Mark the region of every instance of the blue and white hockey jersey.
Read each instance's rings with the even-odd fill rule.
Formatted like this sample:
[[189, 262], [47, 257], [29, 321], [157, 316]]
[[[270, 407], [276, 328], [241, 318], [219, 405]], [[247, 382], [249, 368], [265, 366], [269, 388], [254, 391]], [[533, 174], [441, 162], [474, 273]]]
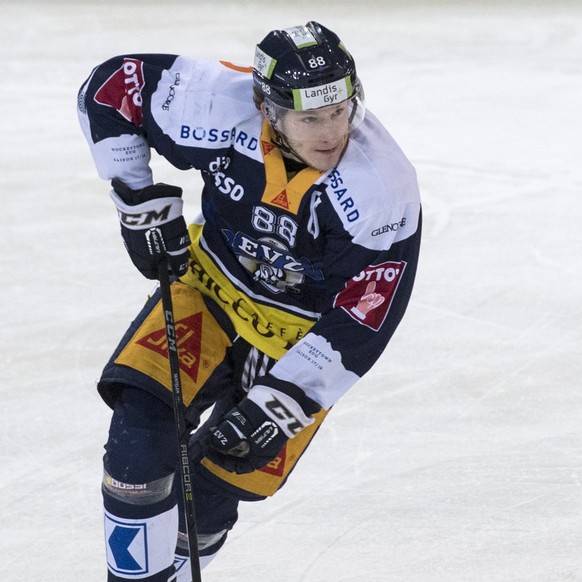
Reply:
[[413, 286], [418, 260], [421, 226], [421, 206], [415, 171], [383, 125], [368, 111], [362, 124], [351, 132], [347, 148], [337, 166], [324, 174], [310, 167], [289, 175], [270, 127], [252, 101], [252, 69], [223, 62], [195, 60], [177, 55], [143, 55], [118, 56], [96, 67], [79, 92], [78, 113], [101, 178], [119, 178], [135, 190], [154, 183], [149, 163], [151, 147], [181, 170], [197, 169], [203, 177], [202, 218], [191, 225], [191, 268], [182, 280], [213, 299], [228, 314], [240, 336], [277, 361], [271, 372], [274, 377], [295, 384], [324, 409], [328, 409], [377, 361], [404, 315]]

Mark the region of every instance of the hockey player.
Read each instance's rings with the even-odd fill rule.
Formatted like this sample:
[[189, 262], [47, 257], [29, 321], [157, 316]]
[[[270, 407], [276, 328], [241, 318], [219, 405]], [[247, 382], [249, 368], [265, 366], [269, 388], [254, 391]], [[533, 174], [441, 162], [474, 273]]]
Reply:
[[[185, 407], [193, 430], [204, 411], [211, 409], [210, 418], [191, 434], [190, 445], [200, 560], [204, 567], [223, 545], [237, 518], [238, 502], [265, 499], [282, 487], [331, 407], [380, 357], [405, 312], [415, 278], [421, 230], [421, 209], [415, 171], [385, 128], [364, 106], [364, 94], [352, 56], [334, 33], [314, 21], [302, 26], [272, 31], [257, 45], [253, 68], [170, 55], [148, 54], [117, 56], [95, 68], [78, 93], [79, 118], [101, 178], [112, 181], [111, 197], [117, 209], [126, 248], [135, 266], [149, 279], [157, 278], [157, 260], [150, 255], [146, 233], [154, 226], [162, 234], [173, 275], [172, 294]], [[146, 304], [119, 343], [97, 386], [113, 413], [104, 459], [103, 493], [109, 581], [139, 579], [155, 582], [190, 579], [182, 519], [178, 455], [162, 311], [158, 292]], [[204, 180], [200, 215], [187, 229], [182, 213], [182, 188], [155, 182], [149, 164], [152, 147], [179, 170], [197, 169]]]

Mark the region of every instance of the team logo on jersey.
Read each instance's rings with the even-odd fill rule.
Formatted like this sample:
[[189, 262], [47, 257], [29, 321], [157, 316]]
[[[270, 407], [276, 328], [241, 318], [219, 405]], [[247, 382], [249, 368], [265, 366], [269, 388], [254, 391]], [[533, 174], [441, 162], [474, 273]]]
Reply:
[[94, 99], [99, 104], [116, 109], [124, 118], [138, 127], [142, 124], [142, 97], [141, 92], [144, 85], [143, 62], [135, 59], [128, 58], [124, 58], [122, 66], [109, 77], [96, 93]]
[[223, 233], [231, 249], [237, 256], [241, 264], [252, 274], [254, 279], [259, 282], [271, 292], [278, 293], [289, 291], [297, 292], [296, 286], [302, 283], [306, 276], [318, 281], [323, 280], [323, 274], [320, 266], [311, 264], [306, 258], [297, 259], [290, 254], [288, 248], [279, 241], [270, 237], [255, 239], [243, 233], [224, 230]]
[[361, 324], [378, 331], [385, 320], [401, 277], [407, 263], [403, 261], [397, 262], [389, 261], [378, 265], [370, 266], [347, 282], [344, 289], [336, 296], [333, 307], [340, 307], [351, 317]]
[[[175, 327], [177, 340], [176, 345], [178, 353], [180, 369], [186, 374], [195, 382], [197, 382], [200, 363], [201, 345], [202, 313], [199, 312], [176, 322]], [[157, 353], [167, 358], [168, 356], [168, 346], [165, 327], [138, 339], [136, 343]]]

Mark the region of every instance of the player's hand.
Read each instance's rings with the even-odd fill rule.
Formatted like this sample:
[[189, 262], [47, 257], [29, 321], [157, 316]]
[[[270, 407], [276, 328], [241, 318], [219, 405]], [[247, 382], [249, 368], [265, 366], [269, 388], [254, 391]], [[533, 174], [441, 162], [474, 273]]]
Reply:
[[307, 415], [296, 401], [288, 395], [264, 386], [255, 386], [249, 392], [248, 396], [222, 418], [216, 427], [210, 429], [210, 433], [200, 439], [193, 435], [190, 440], [190, 452], [192, 457], [199, 456], [201, 450], [212, 461], [228, 471], [243, 474], [262, 468], [277, 457], [289, 439], [314, 421], [312, 417]]
[[261, 468], [277, 457], [286, 443], [288, 438], [279, 425], [266, 415], [259, 405], [246, 398], [236, 407], [226, 414], [218, 426], [212, 429], [207, 441], [208, 446], [207, 457], [214, 462], [228, 471], [238, 473], [248, 473]]
[[[160, 258], [165, 256], [174, 274], [180, 276], [187, 272], [189, 261], [188, 247], [190, 240], [182, 211], [183, 204], [181, 188], [161, 183], [149, 186], [139, 190], [131, 189], [119, 179], [112, 179], [113, 190], [110, 195], [116, 206], [121, 224], [121, 232], [127, 250], [133, 263], [147, 279], [158, 279], [158, 265]], [[155, 236], [151, 235], [155, 229]]]

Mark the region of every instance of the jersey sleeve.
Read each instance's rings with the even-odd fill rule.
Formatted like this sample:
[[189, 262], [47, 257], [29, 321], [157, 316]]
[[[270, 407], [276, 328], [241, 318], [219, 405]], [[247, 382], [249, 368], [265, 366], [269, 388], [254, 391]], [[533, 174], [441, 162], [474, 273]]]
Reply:
[[155, 146], [150, 135], [154, 129], [150, 109], [151, 98], [164, 71], [171, 67], [177, 57], [173, 55], [126, 55], [112, 58], [96, 67], [80, 89], [78, 96], [78, 116], [84, 134], [88, 142], [99, 176], [104, 179], [119, 178], [132, 188], [137, 189], [152, 184], [152, 173], [150, 168], [151, 148]]
[[[343, 287], [335, 294], [331, 308], [323, 314], [307, 335], [294, 346], [271, 370], [271, 374], [280, 380], [296, 384], [313, 400], [319, 403], [324, 409], [328, 409], [358, 380], [373, 366], [385, 349], [404, 315], [412, 292], [418, 261], [421, 231], [421, 214], [414, 234], [369, 258], [358, 273], [348, 279], [344, 279]], [[353, 249], [346, 249], [343, 260], [360, 259], [370, 255]], [[329, 276], [338, 279], [338, 274]]]
[[[367, 373], [384, 351], [403, 317], [410, 299], [416, 274], [421, 240], [422, 216], [416, 173], [392, 141], [392, 162], [377, 170], [367, 159], [368, 146], [358, 149], [358, 144], [352, 145], [352, 159], [331, 174], [317, 210], [319, 226], [326, 238], [324, 269], [329, 296], [326, 309], [307, 335], [298, 342], [270, 371], [275, 382], [285, 382], [299, 386], [309, 398], [328, 410], [357, 380]], [[383, 132], [376, 139], [391, 140]]]
[[104, 179], [119, 178], [132, 188], [137, 189], [151, 184], [153, 179], [150, 163], [152, 148], [179, 170], [208, 168], [209, 162], [217, 156], [214, 150], [229, 146], [235, 136], [230, 130], [243, 120], [256, 114], [251, 92], [252, 82], [247, 68], [201, 59], [192, 59], [177, 55], [141, 54], [114, 57], [95, 68], [80, 90], [78, 97], [78, 115], [100, 177]]

